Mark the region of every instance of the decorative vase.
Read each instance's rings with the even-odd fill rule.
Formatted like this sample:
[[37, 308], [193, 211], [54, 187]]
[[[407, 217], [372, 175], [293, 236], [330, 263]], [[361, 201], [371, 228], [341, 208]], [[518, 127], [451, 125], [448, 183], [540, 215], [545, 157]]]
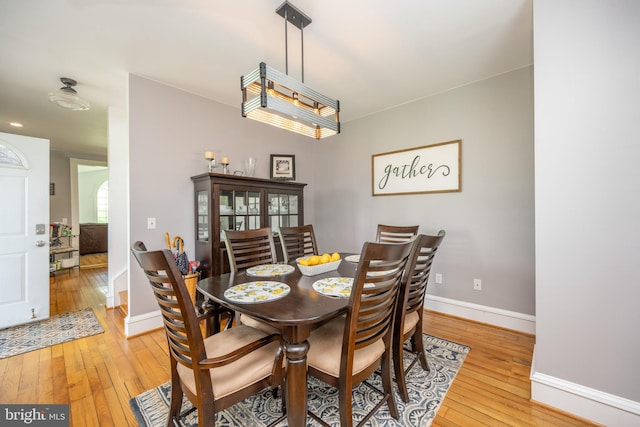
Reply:
[[251, 177], [253, 177], [255, 173], [256, 160], [254, 157], [250, 157], [245, 160], [245, 175]]

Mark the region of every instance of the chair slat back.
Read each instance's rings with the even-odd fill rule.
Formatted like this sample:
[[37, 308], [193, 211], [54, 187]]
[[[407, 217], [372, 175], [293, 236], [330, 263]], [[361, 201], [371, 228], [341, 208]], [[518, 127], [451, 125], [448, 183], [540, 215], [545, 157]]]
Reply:
[[279, 235], [283, 251], [285, 262], [289, 262], [303, 256], [315, 254], [318, 255], [318, 248], [313, 227], [311, 224], [295, 227], [280, 227], [279, 231]]
[[381, 243], [400, 243], [409, 241], [418, 234], [419, 225], [411, 226], [398, 226], [378, 224], [377, 229], [376, 242]]
[[138, 241], [132, 245], [132, 253], [143, 270], [148, 280], [160, 309], [171, 356], [179, 363], [190, 368], [194, 367], [198, 361], [206, 358], [203, 339], [194, 307], [183, 278], [172, 255], [169, 250], [148, 251], [143, 243]]
[[346, 323], [347, 327], [343, 347], [348, 348], [351, 353], [359, 348], [365, 347], [381, 338], [385, 340], [390, 340], [399, 287], [412, 246], [413, 242], [397, 244], [385, 244], [368, 242], [363, 245], [357, 272], [352, 289]]
[[259, 229], [238, 231], [230, 230], [225, 231], [226, 236], [225, 241], [231, 271], [236, 272], [254, 266], [263, 264], [276, 263], [277, 259], [272, 231], [269, 227]]
[[406, 296], [399, 305], [404, 307], [403, 311], [405, 315], [418, 310], [422, 310], [428, 282], [433, 262], [439, 247], [445, 236], [445, 230], [440, 230], [436, 236], [424, 235], [419, 235], [416, 239], [416, 244], [406, 269], [406, 283], [403, 283], [401, 292], [405, 290], [406, 285]]

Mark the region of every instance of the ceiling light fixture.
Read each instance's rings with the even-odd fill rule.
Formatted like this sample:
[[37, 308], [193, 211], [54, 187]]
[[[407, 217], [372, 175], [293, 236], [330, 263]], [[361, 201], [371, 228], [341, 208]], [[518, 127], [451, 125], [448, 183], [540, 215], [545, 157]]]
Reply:
[[59, 80], [65, 85], [56, 92], [49, 93], [49, 101], [61, 107], [73, 110], [88, 110], [90, 107], [90, 103], [77, 95], [77, 91], [73, 88], [77, 83], [74, 79], [63, 77]]
[[[286, 70], [284, 74], [268, 66], [262, 61], [257, 69], [241, 77], [242, 103], [242, 115], [252, 119], [317, 139], [323, 138], [340, 133], [339, 110], [339, 101], [323, 95], [304, 84], [304, 48], [303, 29], [312, 22], [310, 18], [297, 9], [286, 0], [276, 11], [285, 21], [285, 48]], [[302, 66], [302, 82], [288, 76], [288, 48], [287, 32], [288, 22], [300, 29], [301, 36]]]

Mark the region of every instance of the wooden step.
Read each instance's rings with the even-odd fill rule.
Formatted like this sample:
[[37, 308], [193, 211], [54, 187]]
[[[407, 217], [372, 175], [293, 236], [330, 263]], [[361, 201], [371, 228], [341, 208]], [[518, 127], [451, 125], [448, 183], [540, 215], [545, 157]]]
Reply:
[[119, 308], [122, 313], [125, 317], [128, 315], [128, 290], [124, 290], [119, 292], [120, 299], [120, 303]]

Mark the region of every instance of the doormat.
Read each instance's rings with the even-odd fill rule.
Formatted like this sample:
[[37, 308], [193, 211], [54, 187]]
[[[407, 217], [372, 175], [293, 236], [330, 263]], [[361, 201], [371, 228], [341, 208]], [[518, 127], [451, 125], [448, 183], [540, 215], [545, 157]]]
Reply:
[[54, 345], [75, 340], [104, 332], [92, 309], [88, 308], [79, 311], [55, 315], [41, 321], [0, 329], [0, 359], [9, 357]]
[[[404, 403], [396, 391], [396, 398], [399, 414], [398, 421], [391, 417], [387, 405], [383, 405], [367, 423], [371, 426], [430, 426], [447, 392], [471, 347], [424, 334], [425, 345], [430, 371], [425, 373], [418, 362], [407, 374], [406, 378], [410, 403]], [[280, 397], [274, 398], [272, 392], [267, 390], [216, 414], [215, 424], [226, 426], [265, 426], [276, 420], [281, 414], [281, 404]], [[170, 400], [171, 383], [167, 382], [153, 389], [146, 391], [130, 400], [130, 405], [140, 427], [165, 427], [167, 423], [168, 408]], [[311, 411], [319, 415], [332, 426], [339, 426], [338, 390], [313, 377], [308, 378], [308, 406]], [[355, 423], [361, 420], [366, 412], [373, 408], [379, 399], [378, 395], [361, 382], [353, 391], [353, 418]], [[179, 427], [196, 427], [198, 423], [197, 411], [193, 411], [179, 421]], [[382, 388], [380, 375], [374, 374], [366, 380], [377, 388]], [[193, 407], [185, 396], [182, 404], [181, 413]], [[405, 352], [404, 362], [406, 367], [414, 357], [411, 353]], [[308, 416], [308, 426], [320, 425]], [[287, 426], [286, 419], [277, 426]]]

